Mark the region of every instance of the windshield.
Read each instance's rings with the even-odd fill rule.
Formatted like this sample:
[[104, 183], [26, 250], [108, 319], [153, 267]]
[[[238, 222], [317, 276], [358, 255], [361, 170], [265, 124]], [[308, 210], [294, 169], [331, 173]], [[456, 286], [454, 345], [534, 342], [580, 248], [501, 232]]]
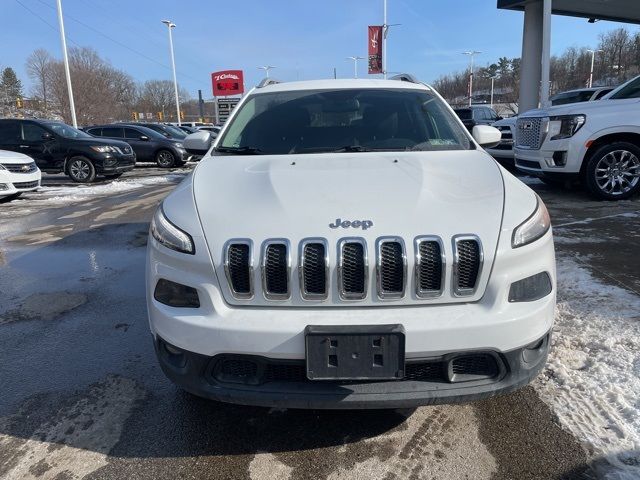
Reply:
[[451, 150], [471, 149], [472, 145], [464, 130], [443, 102], [428, 91], [393, 89], [341, 89], [337, 90], [312, 90], [254, 94], [245, 101], [227, 129], [216, 150], [227, 153], [279, 154], [362, 151]]
[[640, 98], [640, 77], [638, 77], [633, 80], [615, 90], [606, 98], [613, 99], [625, 99]]
[[594, 90], [584, 90], [582, 91], [578, 91], [561, 93], [556, 95], [551, 98], [552, 105], [561, 105], [573, 103], [577, 103], [586, 102], [590, 100], [594, 93]]
[[461, 120], [471, 120], [472, 118], [472, 110], [470, 109], [456, 109], [455, 112]]
[[75, 139], [78, 138], [93, 138], [92, 136], [82, 131], [70, 126], [63, 123], [55, 122], [47, 122], [46, 126], [52, 130], [57, 134], [65, 138]]
[[182, 130], [180, 128], [169, 125], [164, 125], [163, 128], [167, 131], [173, 136], [177, 138], [184, 138], [186, 137], [186, 133]]

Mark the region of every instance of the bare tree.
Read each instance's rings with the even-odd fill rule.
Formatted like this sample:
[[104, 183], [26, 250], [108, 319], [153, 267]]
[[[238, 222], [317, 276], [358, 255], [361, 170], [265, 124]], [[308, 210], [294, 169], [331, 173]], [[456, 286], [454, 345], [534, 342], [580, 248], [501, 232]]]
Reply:
[[[149, 112], [154, 113], [164, 111], [168, 119], [173, 119], [173, 113], [175, 110], [175, 95], [173, 82], [166, 80], [150, 80], [145, 82], [139, 88], [139, 93], [138, 106], [141, 112]], [[179, 87], [179, 98], [181, 103], [189, 100], [189, 94], [184, 90]]]
[[48, 94], [47, 87], [50, 80], [49, 78], [52, 69], [53, 59], [49, 52], [41, 48], [36, 50], [27, 58], [26, 65], [27, 73], [34, 83], [32, 90], [32, 95], [41, 99], [42, 99], [45, 113], [48, 111]]

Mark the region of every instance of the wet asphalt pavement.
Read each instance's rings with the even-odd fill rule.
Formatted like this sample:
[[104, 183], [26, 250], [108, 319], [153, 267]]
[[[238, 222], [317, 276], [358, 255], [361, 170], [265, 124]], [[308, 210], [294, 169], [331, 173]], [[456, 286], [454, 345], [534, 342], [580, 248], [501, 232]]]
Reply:
[[[577, 439], [560, 427], [556, 418], [531, 386], [509, 395], [469, 405], [426, 407], [408, 411], [295, 411], [234, 406], [203, 400], [183, 392], [166, 380], [156, 362], [146, 316], [144, 292], [144, 259], [148, 222], [158, 204], [189, 170], [177, 170], [164, 182], [144, 183], [168, 172], [145, 167], [119, 179], [131, 183], [131, 188], [104, 189], [104, 193], [75, 196], [69, 192], [70, 183], [62, 176], [44, 176], [43, 185], [62, 189], [33, 193], [0, 207], [0, 478], [92, 479], [135, 478], [297, 479], [562, 479], [597, 478], [593, 463]], [[564, 240], [556, 245], [559, 252], [587, 266], [601, 280], [637, 293], [640, 289], [639, 265], [629, 262], [640, 227], [628, 217], [638, 210], [638, 200], [614, 203], [591, 201], [582, 191], [559, 191], [535, 182], [532, 186], [543, 197]], [[583, 236], [601, 236], [606, 242], [581, 242]]]

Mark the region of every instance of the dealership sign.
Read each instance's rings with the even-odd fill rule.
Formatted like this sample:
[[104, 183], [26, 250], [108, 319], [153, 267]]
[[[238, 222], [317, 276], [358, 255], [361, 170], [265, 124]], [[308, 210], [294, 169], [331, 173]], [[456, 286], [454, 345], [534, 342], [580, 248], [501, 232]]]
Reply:
[[213, 93], [214, 97], [237, 95], [242, 94], [244, 90], [243, 74], [242, 70], [227, 70], [223, 71], [213, 72], [211, 75], [212, 79]]
[[383, 73], [382, 56], [383, 55], [382, 48], [382, 40], [383, 26], [368, 26], [368, 74], [376, 74]]

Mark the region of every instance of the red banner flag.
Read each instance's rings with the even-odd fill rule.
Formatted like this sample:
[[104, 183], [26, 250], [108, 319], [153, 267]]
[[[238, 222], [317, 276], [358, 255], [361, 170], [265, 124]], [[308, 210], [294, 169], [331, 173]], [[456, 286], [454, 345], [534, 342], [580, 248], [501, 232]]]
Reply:
[[225, 71], [219, 71], [211, 74], [212, 79], [213, 93], [215, 97], [236, 95], [244, 93], [243, 74], [242, 70], [227, 70]]
[[383, 73], [382, 56], [383, 55], [382, 48], [382, 34], [383, 26], [368, 26], [368, 74], [376, 74]]

